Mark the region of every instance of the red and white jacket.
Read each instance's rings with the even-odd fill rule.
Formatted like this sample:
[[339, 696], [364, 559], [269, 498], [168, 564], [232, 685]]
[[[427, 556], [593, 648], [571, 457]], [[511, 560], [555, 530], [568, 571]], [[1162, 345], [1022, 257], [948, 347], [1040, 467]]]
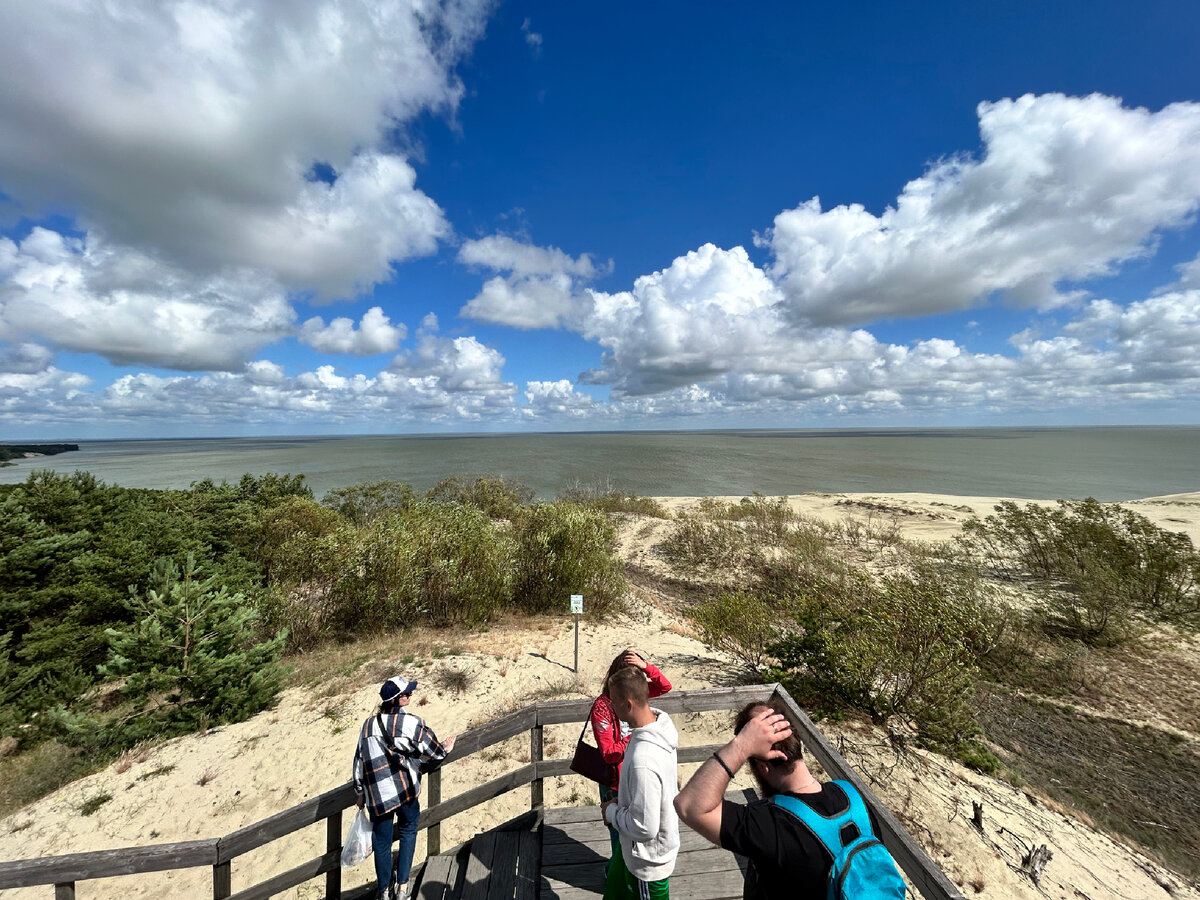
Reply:
[[[594, 701], [590, 714], [590, 719], [595, 739], [605, 762], [615, 767], [614, 781], [608, 786], [616, 791], [619, 784], [619, 773], [631, 732], [616, 716], [608, 694], [602, 694]], [[655, 665], [648, 663], [644, 672], [648, 680], [649, 698], [655, 698], [671, 691], [672, 685]]]

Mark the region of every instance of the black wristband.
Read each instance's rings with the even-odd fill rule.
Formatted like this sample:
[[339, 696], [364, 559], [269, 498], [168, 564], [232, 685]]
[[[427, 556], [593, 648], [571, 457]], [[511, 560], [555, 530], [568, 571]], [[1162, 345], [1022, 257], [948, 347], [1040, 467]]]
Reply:
[[719, 752], [714, 752], [711, 757], [716, 760], [721, 767], [727, 774], [731, 781], [735, 778], [734, 773], [723, 760], [719, 755]]

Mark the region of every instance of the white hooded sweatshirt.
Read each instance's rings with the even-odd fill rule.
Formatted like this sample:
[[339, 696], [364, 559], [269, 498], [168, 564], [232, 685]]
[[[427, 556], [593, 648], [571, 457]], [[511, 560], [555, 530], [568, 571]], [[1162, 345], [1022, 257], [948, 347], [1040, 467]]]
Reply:
[[679, 847], [679, 826], [673, 803], [677, 793], [677, 756], [678, 734], [667, 713], [651, 708], [656, 717], [654, 722], [633, 730], [622, 764], [617, 803], [607, 810], [607, 822], [618, 830], [624, 862], [632, 875], [643, 881], [656, 881], [668, 878], [673, 871]]

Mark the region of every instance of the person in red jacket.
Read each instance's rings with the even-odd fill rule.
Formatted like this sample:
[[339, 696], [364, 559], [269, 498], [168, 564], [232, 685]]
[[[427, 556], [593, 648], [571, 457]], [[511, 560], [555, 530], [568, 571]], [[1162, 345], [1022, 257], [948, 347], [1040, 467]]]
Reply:
[[[590, 720], [597, 745], [605, 762], [613, 766], [613, 778], [610, 786], [600, 785], [599, 791], [601, 803], [616, 799], [619, 780], [620, 768], [632, 730], [616, 716], [608, 691], [609, 680], [614, 673], [625, 667], [634, 667], [640, 669], [648, 680], [649, 698], [655, 698], [671, 691], [671, 684], [657, 667], [647, 661], [642, 653], [632, 649], [626, 649], [614, 659], [606, 675], [602, 692], [593, 703], [590, 713]], [[615, 857], [619, 839], [618, 832], [610, 826], [610, 841]]]

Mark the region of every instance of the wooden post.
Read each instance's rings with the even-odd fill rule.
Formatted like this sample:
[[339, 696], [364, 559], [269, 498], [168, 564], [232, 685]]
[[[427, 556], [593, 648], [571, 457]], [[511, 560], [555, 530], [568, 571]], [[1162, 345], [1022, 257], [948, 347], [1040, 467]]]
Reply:
[[232, 891], [231, 886], [231, 862], [227, 861], [213, 866], [213, 896], [214, 900], [223, 900], [231, 896]]
[[575, 622], [574, 645], [574, 671], [577, 675], [579, 672], [579, 623], [580, 617], [577, 613], [574, 617]]
[[68, 882], [66, 883], [59, 883], [55, 885], [55, 900], [75, 900], [76, 896], [74, 882]]
[[[531, 763], [535, 765], [543, 760], [543, 727], [539, 721], [530, 729], [530, 755]], [[543, 779], [536, 775], [530, 785], [531, 791], [531, 809], [536, 810], [544, 805]]]
[[[441, 769], [436, 769], [429, 773], [427, 780], [427, 798], [429, 807], [435, 806], [441, 802]], [[427, 857], [432, 857], [440, 854], [440, 823], [435, 823], [427, 828]]]
[[[330, 815], [327, 819], [327, 853], [332, 852], [340, 855], [342, 847], [342, 812], [338, 811]], [[341, 869], [340, 865], [326, 873], [326, 900], [340, 900], [341, 894]]]

